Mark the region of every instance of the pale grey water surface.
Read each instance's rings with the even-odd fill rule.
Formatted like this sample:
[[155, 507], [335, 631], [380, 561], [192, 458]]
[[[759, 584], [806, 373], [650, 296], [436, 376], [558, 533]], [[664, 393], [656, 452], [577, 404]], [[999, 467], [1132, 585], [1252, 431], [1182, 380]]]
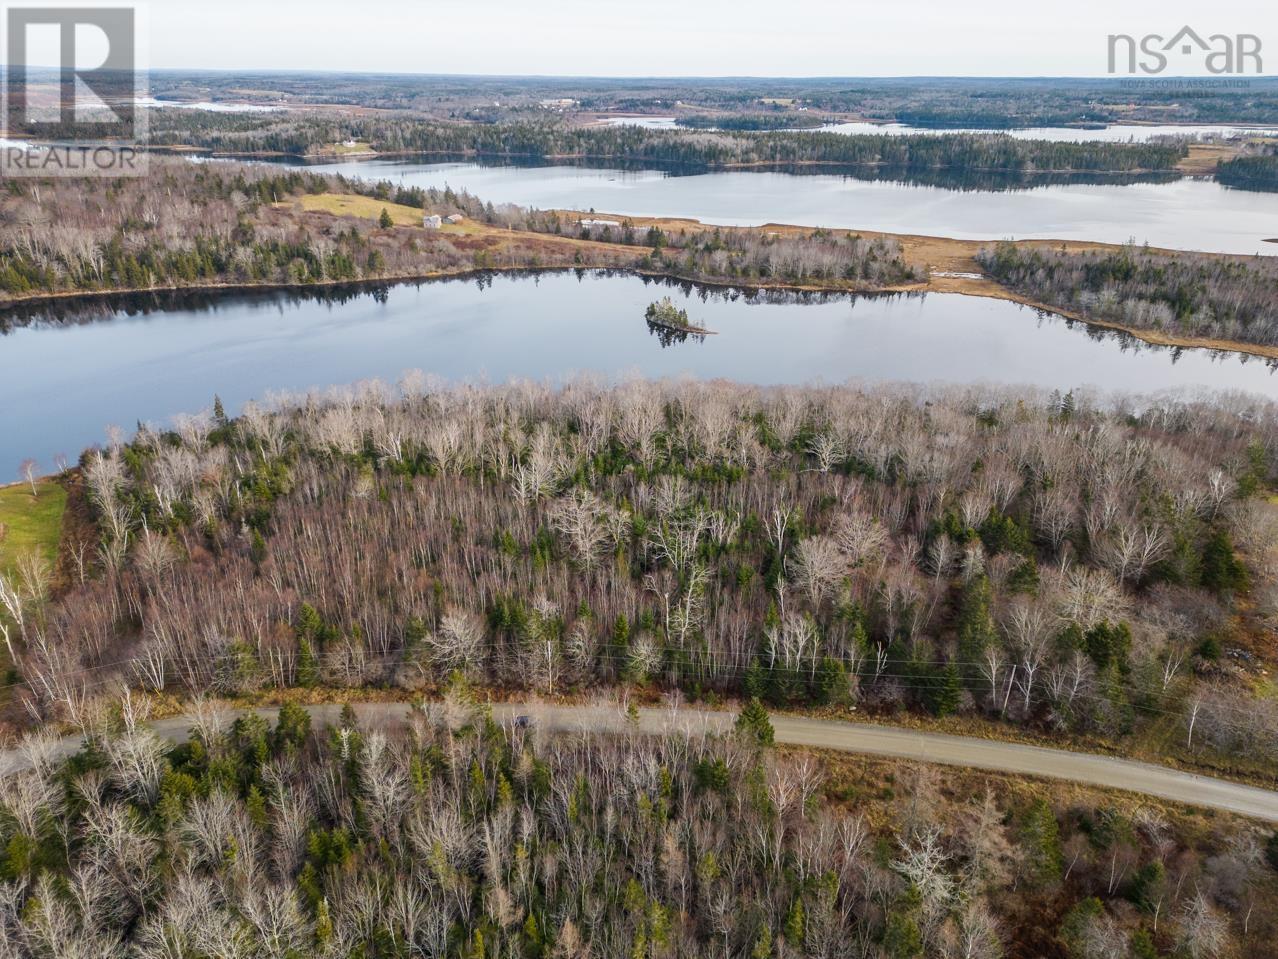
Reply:
[[1155, 246], [1222, 253], [1276, 255], [1278, 244], [1265, 241], [1278, 237], [1278, 194], [1233, 190], [1212, 180], [1185, 178], [1171, 182], [1100, 185], [1070, 183], [994, 192], [861, 179], [841, 175], [743, 171], [674, 175], [656, 170], [630, 171], [604, 167], [560, 166], [521, 166], [381, 160], [317, 165], [306, 169], [413, 186], [465, 189], [486, 201], [536, 207], [597, 211], [629, 216], [690, 217], [722, 225], [792, 224], [988, 240], [1012, 237], [1147, 243]]
[[[1272, 127], [1254, 127], [1219, 124], [1119, 124], [1090, 128], [1068, 127], [1034, 127], [1011, 129], [984, 129], [913, 126], [897, 122], [877, 123], [866, 121], [851, 121], [824, 125], [807, 129], [853, 135], [881, 135], [900, 136], [965, 133], [978, 134], [1003, 134], [1019, 139], [1037, 139], [1061, 142], [1145, 142], [1164, 137], [1235, 137], [1249, 134], [1274, 135], [1278, 130]], [[636, 116], [605, 117], [600, 123], [615, 126], [636, 126], [652, 129], [680, 129], [674, 117]]]
[[[31, 455], [48, 471], [59, 451], [74, 459], [85, 446], [102, 441], [108, 423], [131, 430], [138, 421], [165, 423], [175, 413], [208, 408], [216, 392], [232, 414], [249, 398], [376, 377], [392, 382], [413, 367], [454, 380], [560, 379], [589, 370], [611, 378], [629, 375], [723, 378], [762, 384], [883, 380], [949, 383], [1026, 384], [1046, 390], [1092, 387], [1105, 392], [1146, 393], [1172, 389], [1235, 389], [1278, 397], [1278, 376], [1260, 359], [1204, 351], [1159, 349], [1004, 301], [943, 294], [874, 297], [824, 296], [756, 296], [593, 272], [560, 272], [526, 276], [502, 275], [303, 296], [282, 292], [109, 299], [82, 313], [68, 303], [53, 306], [61, 314], [9, 319], [0, 338], [0, 475], [15, 479], [18, 462]], [[665, 347], [643, 322], [645, 306], [668, 294], [699, 324], [718, 334]]]

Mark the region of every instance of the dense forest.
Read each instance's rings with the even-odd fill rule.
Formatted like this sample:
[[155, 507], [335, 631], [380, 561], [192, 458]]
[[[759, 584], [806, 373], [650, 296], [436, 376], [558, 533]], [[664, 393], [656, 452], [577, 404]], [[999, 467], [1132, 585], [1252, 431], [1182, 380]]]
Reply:
[[249, 407], [233, 422], [216, 409], [87, 453], [81, 460], [97, 533], [68, 547], [70, 592], [51, 602], [46, 571], [33, 560], [0, 594], [11, 599], [22, 698], [33, 717], [76, 718], [93, 688], [114, 678], [148, 688], [233, 695], [299, 686], [432, 688], [457, 669], [474, 681], [554, 693], [618, 682], [678, 689], [693, 697], [751, 694], [777, 705], [857, 704], [870, 712], [970, 713], [1034, 728], [1119, 739], [1153, 729], [1185, 756], [1240, 769], [1278, 761], [1276, 700], [1251, 694], [1245, 670], [1257, 635], [1278, 616], [1278, 515], [1261, 493], [1273, 479], [1278, 417], [1267, 402], [1148, 400], [1138, 407], [1092, 408], [1082, 397], [891, 388], [758, 390], [724, 383], [446, 389], [410, 374], [396, 393], [378, 385]]
[[825, 121], [821, 116], [807, 113], [774, 111], [769, 113], [729, 114], [697, 114], [678, 117], [676, 121], [677, 125], [693, 129], [714, 129], [738, 131], [763, 131], [813, 128], [821, 126]]
[[[157, 158], [148, 179], [13, 181], [0, 200], [0, 296], [231, 284], [330, 283], [501, 268], [593, 267], [638, 269], [702, 281], [876, 289], [921, 281], [923, 277], [904, 262], [897, 243], [817, 232], [802, 236], [728, 230], [666, 233], [656, 230], [578, 228], [572, 218], [507, 205], [493, 206], [463, 192], [409, 188], [246, 165], [203, 165]], [[307, 196], [359, 194], [387, 204], [446, 215], [461, 212], [475, 228], [459, 231], [396, 227], [378, 218], [341, 217], [303, 209], [297, 204]]]
[[348, 708], [321, 726], [301, 706], [285, 705], [274, 720], [202, 703], [191, 741], [173, 748], [147, 729], [139, 700], [126, 698], [116, 720], [89, 724], [89, 745], [62, 763], [39, 738], [25, 743], [33, 768], [0, 780], [0, 949], [5, 955], [103, 959], [358, 957], [362, 959], [662, 959], [703, 955], [763, 959], [998, 959], [1010, 955], [1080, 959], [1257, 956], [1275, 930], [1273, 853], [1265, 830], [1223, 817], [1209, 823], [1151, 805], [1118, 805], [1093, 796], [955, 776], [874, 764], [856, 770], [830, 759], [774, 754], [766, 714], [743, 711], [736, 735], [619, 733], [554, 737], [494, 722], [462, 681], [454, 681], [442, 705], [415, 709], [406, 725], [390, 726]]
[[1278, 345], [1278, 258], [1197, 255], [1190, 253], [1163, 253], [1132, 246], [1117, 250], [1066, 252], [1043, 247], [1002, 243], [982, 251], [977, 258], [989, 275], [1014, 290], [1043, 303], [1088, 317], [1138, 330], [1155, 330], [1173, 334], [1266, 345]]
[[[145, 179], [32, 181], [12, 187], [0, 203], [0, 220], [11, 225], [0, 242], [0, 291], [16, 297], [48, 293], [146, 289], [177, 286], [331, 283], [495, 268], [565, 266], [583, 263], [583, 244], [549, 244], [525, 233], [480, 236], [380, 226], [376, 219], [344, 218], [303, 210], [283, 201], [322, 193], [353, 193], [352, 185], [333, 178], [259, 167], [208, 167], [170, 160]], [[490, 224], [515, 229], [523, 223], [523, 211], [496, 208], [452, 190], [403, 196], [435, 213], [463, 211]], [[639, 259], [633, 251], [602, 246], [584, 249], [590, 266], [634, 267]], [[359, 184], [359, 188], [393, 203], [389, 186]]]
[[[596, 241], [646, 245], [652, 249], [639, 263], [642, 270], [678, 278], [704, 281], [719, 280], [747, 285], [777, 282], [792, 286], [818, 286], [824, 289], [886, 289], [925, 281], [925, 272], [905, 262], [899, 243], [891, 238], [866, 239], [856, 234], [817, 229], [805, 234], [781, 233], [735, 228], [662, 229], [655, 226], [642, 230], [623, 224], [620, 228], [589, 226], [580, 228], [580, 237]], [[558, 231], [563, 226], [555, 221], [544, 226]]]
[[272, 152], [299, 156], [320, 154], [329, 145], [352, 139], [365, 142], [378, 152], [532, 158], [585, 158], [679, 164], [706, 168], [771, 164], [815, 164], [880, 165], [911, 170], [955, 169], [1020, 173], [1043, 172], [1112, 173], [1171, 170], [1187, 154], [1184, 144], [1095, 142], [1077, 143], [1018, 139], [1000, 135], [956, 134], [911, 136], [857, 135], [805, 130], [764, 132], [665, 130], [622, 125], [582, 127], [555, 121], [521, 121], [497, 124], [441, 123], [386, 115], [320, 118], [294, 114], [251, 117], [171, 111], [152, 122], [151, 139], [155, 145], [185, 145], [229, 153]]
[[1220, 182], [1228, 186], [1244, 189], [1269, 192], [1278, 191], [1278, 154], [1272, 153], [1245, 155], [1221, 161], [1217, 166], [1216, 177]]

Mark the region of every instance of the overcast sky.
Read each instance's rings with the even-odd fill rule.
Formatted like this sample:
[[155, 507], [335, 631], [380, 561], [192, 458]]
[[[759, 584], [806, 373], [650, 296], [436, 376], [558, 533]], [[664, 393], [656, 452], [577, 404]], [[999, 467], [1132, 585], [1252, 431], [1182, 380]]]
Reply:
[[387, 72], [647, 76], [672, 75], [838, 76], [963, 75], [992, 76], [1100, 76], [1106, 72], [1107, 35], [1158, 33], [1168, 37], [1186, 23], [1202, 33], [1257, 33], [1266, 44], [1265, 73], [1278, 73], [1278, 4], [1271, 0], [1220, 0], [1209, 4], [1176, 0], [782, 0], [314, 0], [150, 0], [151, 63], [153, 67], [317, 69]]

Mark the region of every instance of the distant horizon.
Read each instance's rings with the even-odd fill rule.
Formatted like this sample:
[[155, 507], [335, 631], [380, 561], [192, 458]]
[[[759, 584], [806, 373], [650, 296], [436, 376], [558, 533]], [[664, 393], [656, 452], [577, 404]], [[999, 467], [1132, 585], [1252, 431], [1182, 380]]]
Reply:
[[[1218, 83], [1223, 90], [1239, 83], [1268, 83], [1278, 81], [1278, 72], [1243, 77], [1207, 76], [1192, 74], [1170, 74], [1153, 77], [1134, 77], [1107, 75], [1028, 74], [1009, 75], [989, 74], [810, 74], [806, 75], [758, 74], [603, 74], [541, 73], [480, 73], [290, 67], [226, 67], [204, 66], [164, 67], [152, 66], [144, 72], [151, 75], [160, 74], [222, 75], [319, 76], [387, 77], [470, 80], [613, 81], [664, 82], [686, 81], [763, 82], [914, 82], [985, 81], [1002, 83], [1029, 82], [1094, 82], [1121, 85], [1141, 81], [1150, 85], [1184, 82], [1201, 83], [1206, 90]], [[58, 69], [52, 65], [32, 64], [28, 68], [37, 71]], [[8, 65], [0, 60], [0, 72], [8, 70]]]
[[[481, 7], [468, 0], [366, 0], [357, 7], [346, 0], [224, 0], [214, 10], [200, 0], [167, 0], [137, 4], [151, 67], [164, 70], [319, 72], [400, 75], [608, 78], [904, 79], [928, 77], [962, 79], [1105, 79], [1108, 75], [1108, 37], [1114, 35], [1171, 37], [1186, 25], [1202, 36], [1249, 34], [1269, 43], [1269, 60], [1278, 57], [1278, 14], [1247, 0], [1225, 0], [1208, 10], [1188, 0], [1133, 0], [1118, 7], [1109, 0], [1074, 0], [1066, 16], [1014, 0], [993, 0], [974, 7], [930, 0], [894, 5], [847, 4], [826, 0], [791, 0], [783, 9], [768, 0], [704, 1], [652, 0], [640, 7], [590, 0], [558, 0], [548, 8], [510, 0], [490, 0]], [[1173, 51], [1165, 75], [1181, 78], [1212, 77], [1196, 57]], [[1269, 76], [1263, 67], [1251, 76]]]
[[[1035, 81], [1094, 81], [1118, 84], [1131, 83], [1133, 79], [1156, 79], [1106, 75], [1027, 74], [1009, 75], [983, 74], [883, 74], [869, 75], [841, 74], [777, 75], [761, 74], [608, 74], [536, 73], [473, 73], [390, 70], [386, 71], [324, 68], [290, 68], [152, 67], [148, 73], [213, 73], [239, 75], [255, 73], [281, 75], [387, 76], [456, 79], [603, 81], [752, 81], [829, 82], [852, 81], [994, 81], [998, 82]], [[1158, 75], [1157, 83], [1188, 81], [1221, 81], [1222, 86], [1242, 79], [1249, 82], [1278, 81], [1278, 73], [1267, 73], [1243, 78], [1209, 77], [1194, 74]]]

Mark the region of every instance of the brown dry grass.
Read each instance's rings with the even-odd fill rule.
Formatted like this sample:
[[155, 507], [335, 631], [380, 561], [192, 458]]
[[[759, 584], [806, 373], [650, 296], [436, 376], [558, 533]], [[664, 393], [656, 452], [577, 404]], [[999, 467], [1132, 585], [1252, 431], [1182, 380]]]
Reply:
[[1190, 144], [1189, 154], [1177, 164], [1176, 169], [1185, 174], [1201, 176], [1214, 174], [1218, 161], [1234, 157], [1239, 151], [1238, 147], [1227, 144]]

